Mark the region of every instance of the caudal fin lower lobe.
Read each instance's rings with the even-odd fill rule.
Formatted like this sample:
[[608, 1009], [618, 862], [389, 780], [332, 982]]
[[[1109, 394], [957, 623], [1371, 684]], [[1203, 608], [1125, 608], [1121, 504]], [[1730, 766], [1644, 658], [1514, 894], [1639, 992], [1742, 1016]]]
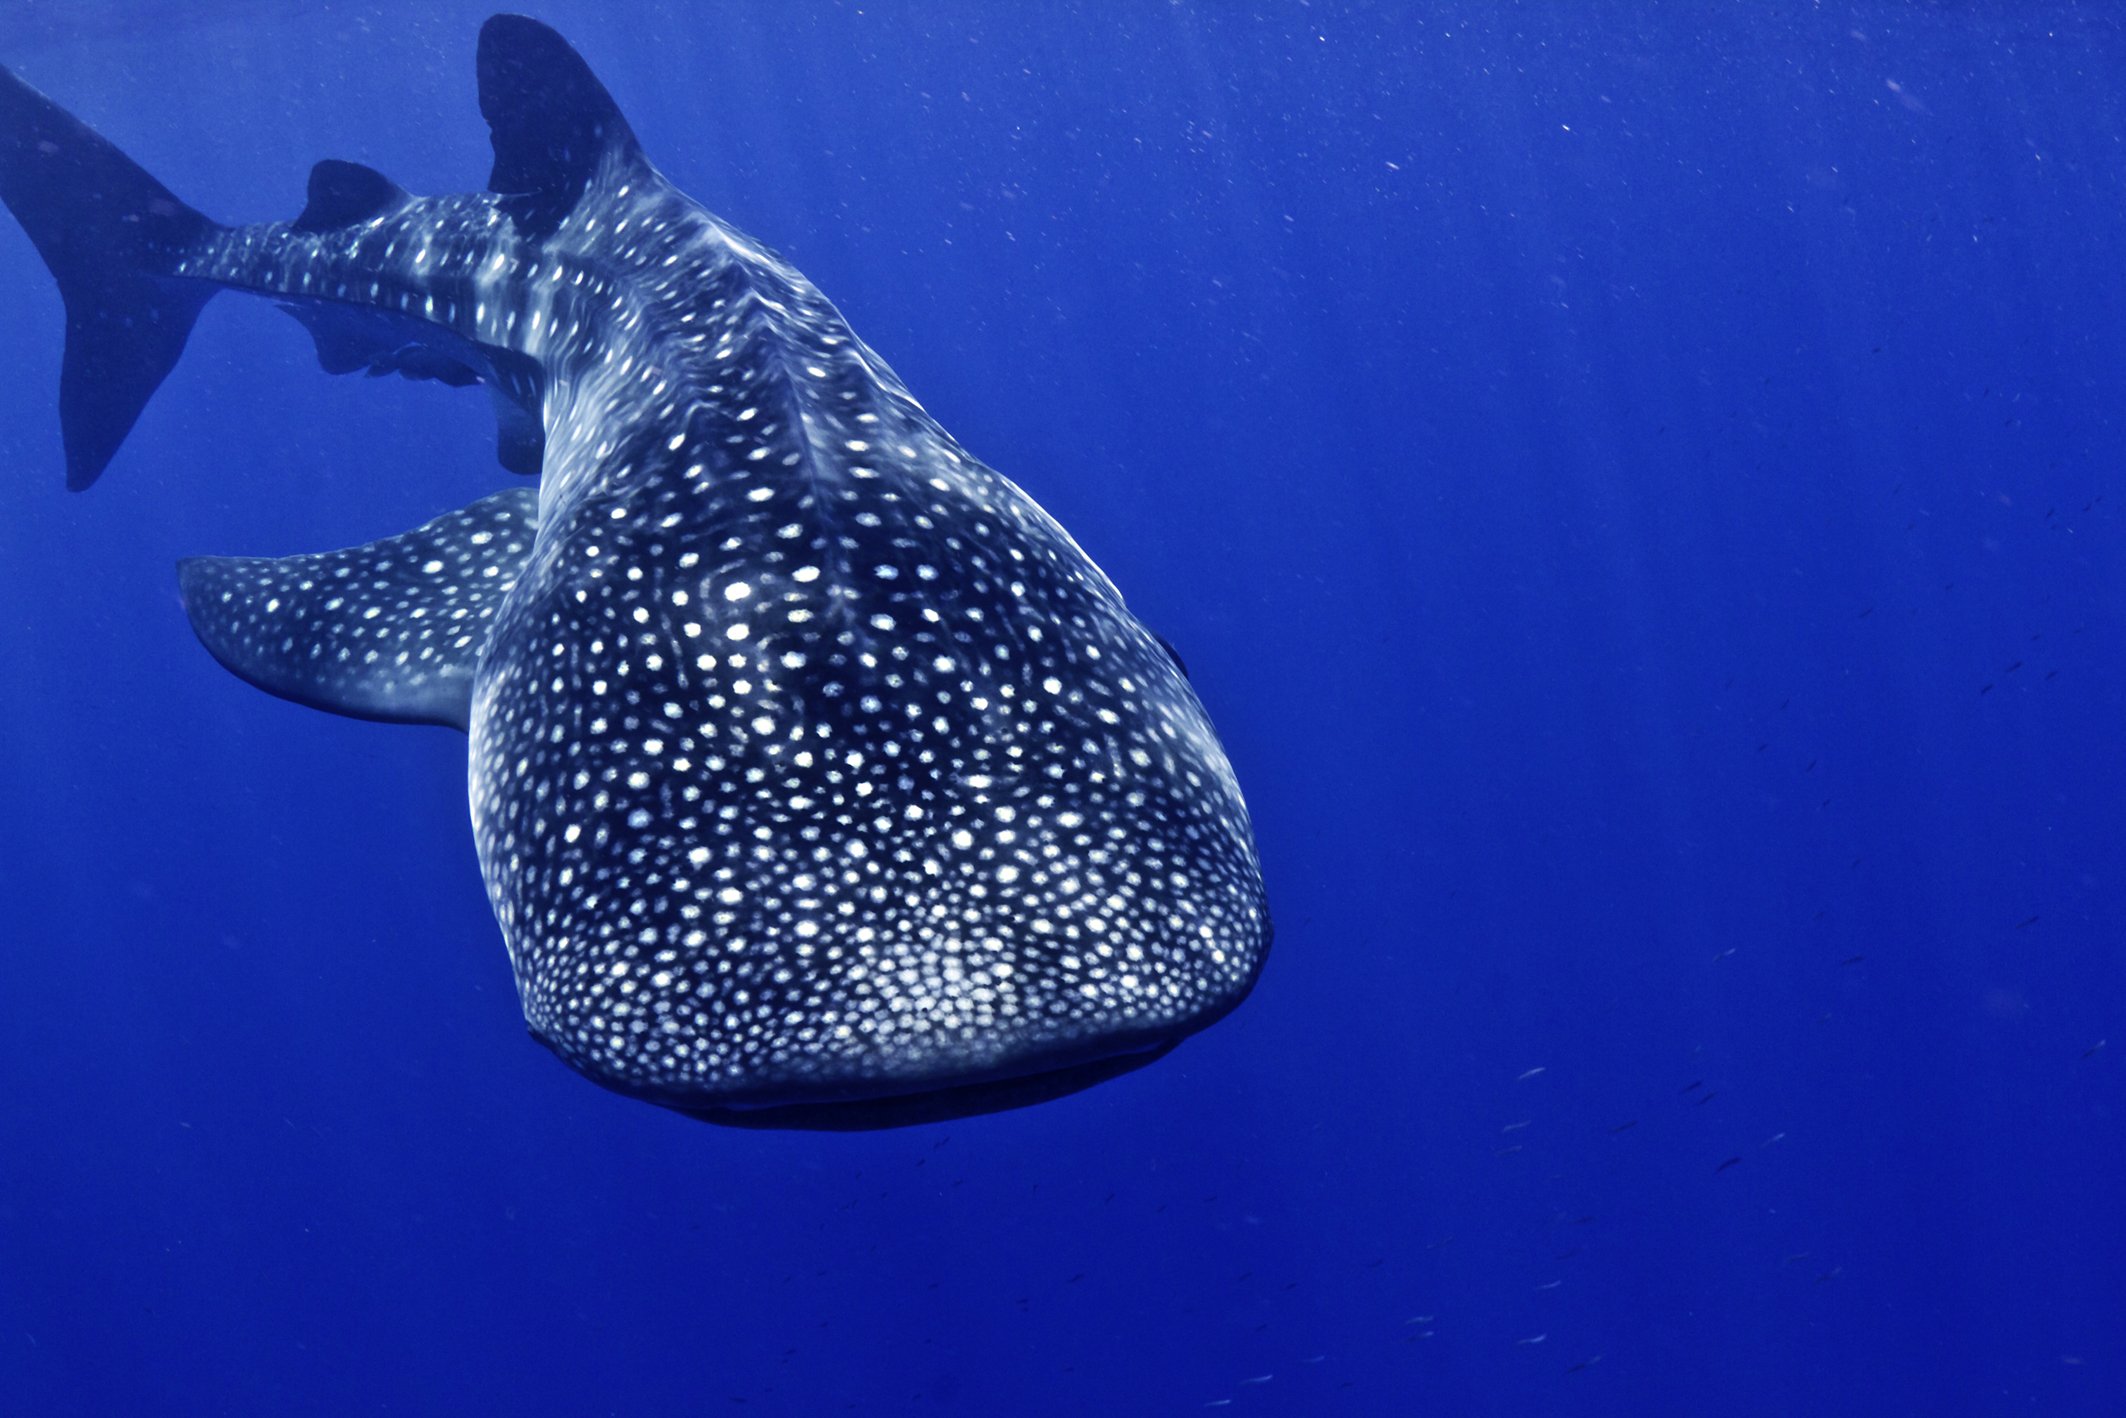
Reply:
[[60, 390], [60, 410], [69, 488], [85, 489], [101, 474], [182, 352], [200, 310], [216, 287], [172, 276], [176, 261], [214, 226], [102, 137], [6, 70], [0, 68], [0, 198], [19, 221], [56, 279], [65, 303], [67, 326]]

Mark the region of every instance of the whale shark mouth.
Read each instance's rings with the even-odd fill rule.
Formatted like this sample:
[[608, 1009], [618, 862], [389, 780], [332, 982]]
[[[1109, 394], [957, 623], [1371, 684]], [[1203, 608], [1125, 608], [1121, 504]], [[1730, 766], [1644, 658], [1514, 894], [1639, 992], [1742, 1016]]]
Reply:
[[1017, 1076], [870, 1098], [701, 1108], [680, 1106], [679, 1111], [721, 1125], [752, 1128], [833, 1131], [863, 1131], [951, 1121], [1045, 1102], [1074, 1093], [1155, 1062], [1178, 1045], [1179, 1039], [1168, 1039], [1139, 1050]]
[[609, 1090], [718, 1125], [765, 1130], [868, 1131], [951, 1121], [1019, 1108], [1067, 1096], [1158, 1061], [1182, 1041], [1183, 1035], [1167, 1033], [1149, 1041], [1090, 1058], [998, 1076], [932, 1084], [916, 1083], [901, 1091], [854, 1091], [774, 1099], [713, 1101], [671, 1090], [634, 1086], [623, 1081], [588, 1075]]

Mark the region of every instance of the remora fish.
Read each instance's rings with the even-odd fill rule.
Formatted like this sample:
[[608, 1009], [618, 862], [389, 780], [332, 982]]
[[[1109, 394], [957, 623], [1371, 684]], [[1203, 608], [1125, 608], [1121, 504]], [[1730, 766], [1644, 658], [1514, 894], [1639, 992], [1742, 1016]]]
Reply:
[[500, 414], [503, 465], [539, 479], [370, 546], [280, 559], [200, 558], [179, 568], [195, 632], [223, 665], [268, 692], [338, 713], [464, 729], [477, 851], [532, 1033], [597, 1083], [704, 1117], [760, 1125], [863, 1127], [972, 1113], [1066, 1093], [1150, 1060], [1238, 1005], [1261, 969], [1271, 933], [1249, 821], [1230, 766], [1176, 656], [1131, 615], [1113, 584], [1027, 495], [957, 446], [799, 272], [677, 191], [650, 164], [606, 91], [565, 42], [535, 21], [497, 15], [479, 36], [479, 100], [496, 152], [487, 193], [421, 199], [354, 163], [320, 162], [295, 221], [225, 228], [193, 211], [96, 134], [9, 74], [0, 80], [0, 191], [57, 278], [68, 312], [60, 407], [70, 486], [96, 479], [177, 357], [203, 303], [224, 287], [268, 295], [310, 328], [323, 366], [489, 386]]

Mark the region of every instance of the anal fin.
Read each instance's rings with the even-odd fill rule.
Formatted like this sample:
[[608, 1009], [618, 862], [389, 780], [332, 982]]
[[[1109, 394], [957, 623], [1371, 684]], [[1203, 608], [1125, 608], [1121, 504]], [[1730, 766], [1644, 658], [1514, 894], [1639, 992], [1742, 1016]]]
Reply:
[[434, 324], [396, 312], [331, 301], [284, 298], [279, 305], [311, 334], [321, 368], [332, 375], [363, 371], [374, 377], [396, 373], [410, 380], [431, 380], [457, 388], [485, 382], [493, 393], [498, 425], [498, 459], [511, 473], [538, 476], [543, 460], [542, 376], [536, 362], [513, 351], [472, 343]]
[[493, 389], [493, 403], [497, 419], [499, 463], [509, 472], [528, 477], [538, 477], [542, 472], [545, 442], [543, 423], [535, 406], [528, 408], [499, 385]]
[[330, 375], [364, 371], [372, 375], [399, 373], [412, 380], [432, 379], [457, 388], [480, 382], [479, 353], [471, 344], [403, 315], [350, 304], [285, 299], [280, 305], [311, 333], [321, 368]]
[[537, 490], [520, 487], [491, 495], [401, 535], [340, 551], [276, 558], [201, 557], [179, 563], [183, 601], [197, 636], [223, 666], [266, 692], [320, 709], [364, 719], [467, 727], [472, 682], [494, 613], [520, 575], [533, 547], [537, 510]]

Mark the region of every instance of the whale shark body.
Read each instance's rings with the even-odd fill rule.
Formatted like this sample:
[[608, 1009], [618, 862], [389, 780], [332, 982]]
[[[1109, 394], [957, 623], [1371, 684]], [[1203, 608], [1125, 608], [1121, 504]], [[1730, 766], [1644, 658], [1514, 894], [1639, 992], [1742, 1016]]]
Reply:
[[487, 192], [414, 198], [368, 167], [320, 162], [296, 221], [227, 228], [194, 212], [105, 141], [11, 75], [0, 77], [0, 191], [56, 275], [68, 310], [60, 408], [70, 486], [94, 482], [175, 360], [203, 303], [222, 288], [265, 294], [310, 328], [323, 366], [487, 386], [496, 402], [504, 467], [536, 478], [388, 540], [326, 554], [182, 562], [182, 597], [197, 636], [224, 666], [273, 694], [346, 715], [455, 726], [469, 734], [469, 796], [478, 856], [532, 1034], [604, 1086], [720, 1122], [857, 1128], [956, 1116], [1063, 1094], [1149, 1061], [1237, 1006], [1261, 970], [1271, 931], [1249, 820], [1234, 774], [1176, 655], [1132, 616], [1114, 585], [1026, 493], [960, 449], [802, 274], [674, 189], [649, 163], [607, 92], [565, 41], [534, 21], [498, 15], [480, 33], [479, 96], [496, 154]]

